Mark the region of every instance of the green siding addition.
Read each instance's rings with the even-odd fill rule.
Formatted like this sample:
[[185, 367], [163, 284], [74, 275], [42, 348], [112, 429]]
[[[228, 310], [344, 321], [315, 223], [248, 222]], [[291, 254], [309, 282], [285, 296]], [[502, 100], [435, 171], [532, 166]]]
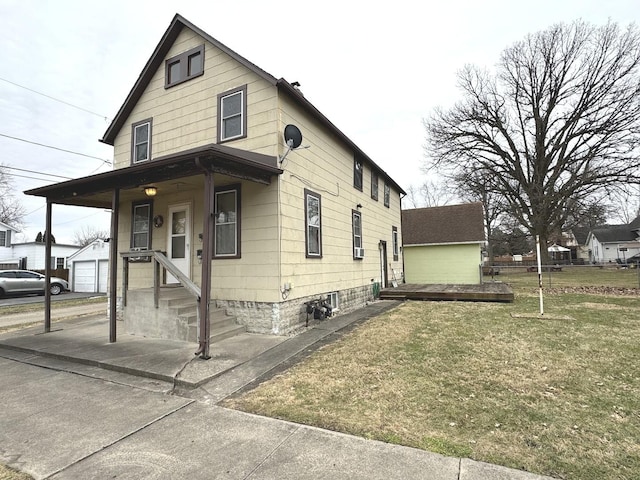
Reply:
[[403, 247], [405, 279], [407, 283], [428, 284], [481, 284], [480, 274], [481, 248], [479, 244], [462, 244], [460, 245], [408, 246]]

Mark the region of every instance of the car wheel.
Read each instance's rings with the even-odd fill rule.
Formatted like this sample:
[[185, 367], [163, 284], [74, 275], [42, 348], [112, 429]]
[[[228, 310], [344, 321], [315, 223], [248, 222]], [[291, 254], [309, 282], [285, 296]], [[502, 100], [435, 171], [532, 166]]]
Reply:
[[61, 285], [57, 284], [52, 284], [50, 287], [50, 293], [53, 295], [57, 295], [61, 293], [62, 289]]
[[3, 289], [1, 287], [0, 289], [0, 297], [4, 297], [5, 293]]

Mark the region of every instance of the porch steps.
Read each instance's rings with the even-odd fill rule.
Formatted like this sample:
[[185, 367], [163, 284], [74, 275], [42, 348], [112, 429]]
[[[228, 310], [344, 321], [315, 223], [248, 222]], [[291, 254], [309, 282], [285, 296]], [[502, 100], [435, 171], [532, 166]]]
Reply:
[[[198, 342], [197, 334], [198, 328], [198, 320], [197, 303], [194, 297], [185, 289], [181, 287], [162, 288], [159, 303], [159, 308], [165, 308], [169, 310], [172, 316], [175, 316], [179, 325], [179, 330], [185, 332], [187, 341], [194, 342]], [[227, 315], [225, 309], [219, 308], [212, 308], [210, 311], [210, 342], [214, 343], [233, 336], [246, 332], [246, 326], [237, 324], [234, 316]]]

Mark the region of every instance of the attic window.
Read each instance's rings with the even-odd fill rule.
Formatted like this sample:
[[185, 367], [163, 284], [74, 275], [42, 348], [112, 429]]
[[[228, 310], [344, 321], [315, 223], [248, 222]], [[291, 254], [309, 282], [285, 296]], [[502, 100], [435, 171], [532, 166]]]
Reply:
[[202, 75], [204, 71], [204, 44], [166, 60], [165, 65], [165, 88], [171, 87], [196, 77]]

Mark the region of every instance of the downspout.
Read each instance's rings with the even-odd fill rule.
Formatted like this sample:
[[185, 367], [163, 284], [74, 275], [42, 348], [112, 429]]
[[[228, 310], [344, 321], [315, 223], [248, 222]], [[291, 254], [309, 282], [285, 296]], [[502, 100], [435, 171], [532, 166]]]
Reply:
[[[119, 196], [120, 190], [116, 187], [113, 192], [111, 216], [110, 249], [111, 269], [109, 283], [109, 343], [116, 343], [116, 332], [117, 298], [116, 294], [117, 290], [117, 280], [118, 234], [119, 212]], [[122, 260], [127, 263], [128, 258]]]
[[201, 281], [201, 295], [198, 301], [199, 319], [199, 349], [194, 353], [207, 361], [210, 357], [209, 353], [210, 341], [210, 314], [211, 286], [211, 279], [213, 248], [212, 244], [214, 223], [214, 185], [213, 174], [201, 161], [199, 157], [195, 159], [196, 166], [202, 169], [205, 177], [204, 192], [203, 235]]
[[51, 226], [52, 222], [52, 201], [47, 197], [46, 202], [46, 220], [45, 231], [46, 235], [45, 242], [45, 295], [44, 308], [45, 312], [44, 325], [44, 333], [49, 333], [51, 330], [51, 294], [50, 289], [51, 267], [51, 246], [52, 230]]

